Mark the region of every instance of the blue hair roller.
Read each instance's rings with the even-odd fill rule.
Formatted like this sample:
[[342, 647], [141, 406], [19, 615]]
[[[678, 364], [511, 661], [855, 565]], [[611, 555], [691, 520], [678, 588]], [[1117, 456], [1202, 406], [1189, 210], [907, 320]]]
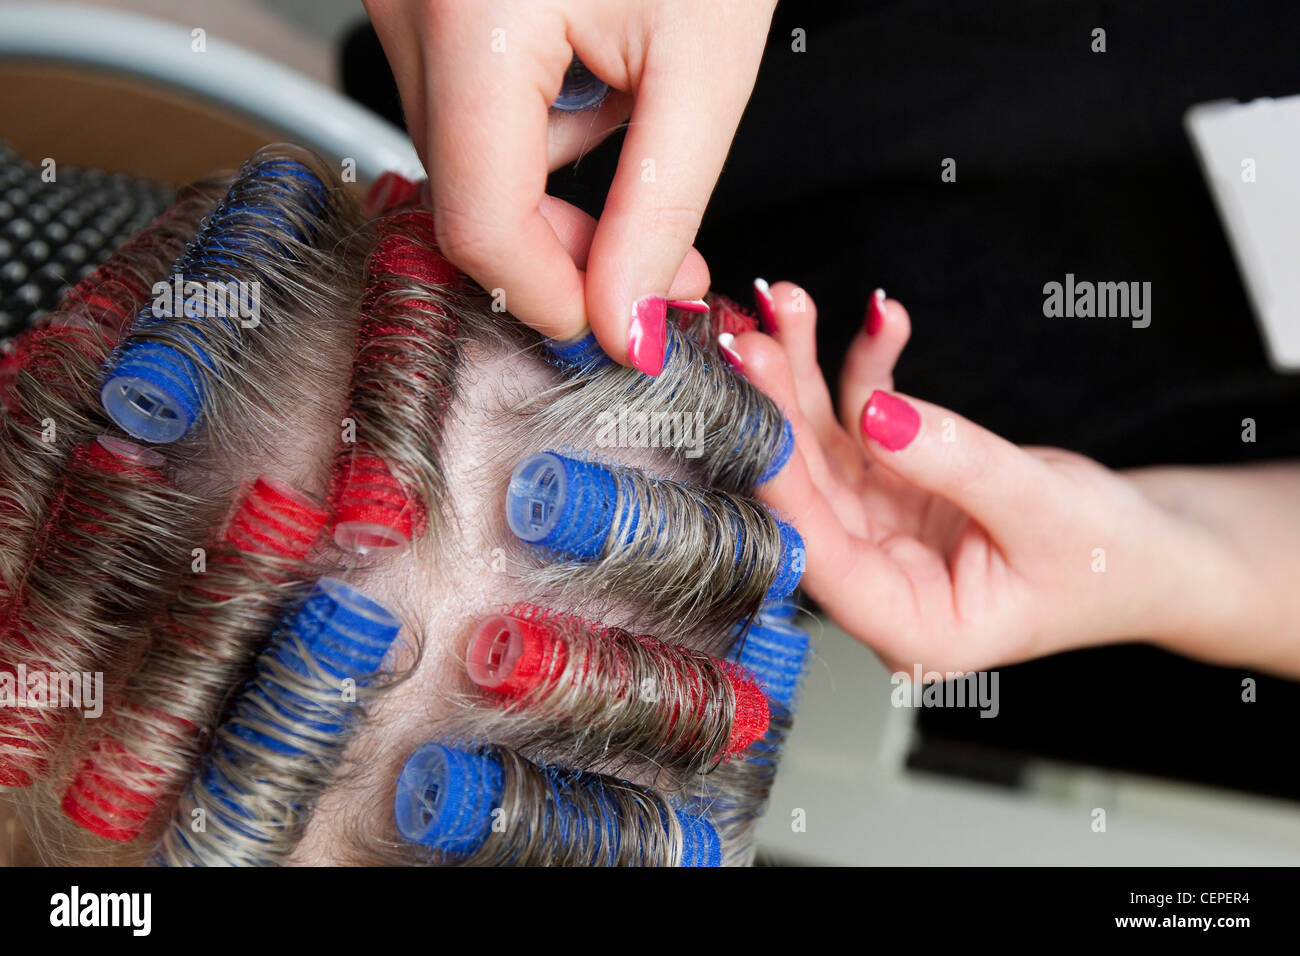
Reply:
[[[318, 218], [326, 208], [328, 195], [324, 185], [308, 167], [294, 160], [274, 159], [247, 165], [181, 257], [173, 264], [172, 272], [186, 281], [236, 283], [231, 271], [247, 263], [247, 249], [254, 244], [251, 232], [278, 257], [291, 254], [288, 238], [303, 244], [312, 238], [285, 216], [283, 209], [295, 208]], [[218, 345], [202, 339], [188, 342], [189, 350], [144, 336], [165, 326], [169, 316], [155, 315], [151, 304], [141, 309], [131, 333], [108, 363], [100, 400], [108, 416], [133, 438], [154, 443], [172, 443], [186, 436], [196, 424], [206, 403], [206, 373], [217, 367], [208, 354]], [[230, 336], [233, 331], [225, 317], [217, 316], [210, 331], [214, 340]], [[277, 203], [267, 202], [259, 193], [271, 190], [280, 196]], [[202, 369], [190, 355], [198, 355]], [[250, 190], [260, 195], [248, 198]]]
[[[281, 630], [259, 660], [257, 675], [237, 701], [232, 714], [217, 732], [217, 751], [240, 771], [256, 778], [259, 765], [302, 756], [308, 743], [326, 741], [339, 753], [349, 728], [352, 705], [339, 696], [336, 703], [310, 699], [283, 683], [277, 672], [283, 666], [310, 683], [323, 680], [307, 663], [306, 654], [334, 681], [349, 678], [361, 684], [375, 674], [401, 625], [384, 607], [338, 580], [322, 578], [297, 614]], [[221, 769], [221, 762], [208, 760], [194, 785], [205, 791], [219, 813], [221, 825], [259, 843], [266, 843], [275, 829], [264, 817], [264, 808], [250, 802], [242, 784]], [[270, 863], [274, 858], [253, 852], [246, 862]], [[195, 849], [186, 834], [173, 826], [183, 842]]]
[[133, 437], [156, 443], [170, 443], [179, 439], [190, 430], [201, 409], [200, 376], [192, 361], [170, 345], [143, 340], [124, 351], [113, 372], [101, 387], [101, 402], [109, 417]]
[[[362, 686], [377, 670], [400, 629], [400, 621], [384, 607], [340, 581], [323, 577], [294, 617], [284, 627], [259, 661], [257, 678], [238, 701], [229, 730], [242, 739], [290, 756], [304, 752], [291, 741], [303, 730], [315, 737], [340, 737], [347, 728], [350, 707], [341, 700], [337, 706], [326, 707], [279, 683], [275, 671], [282, 666], [308, 682], [321, 682], [318, 670], [323, 670], [332, 682], [350, 679]], [[281, 727], [258, 730], [249, 724], [254, 722], [265, 725], [264, 711], [284, 722]], [[275, 684], [276, 694], [272, 697], [261, 684]], [[316, 671], [309, 664], [307, 658], [315, 663]]]
[[[559, 846], [567, 846], [571, 842], [586, 843], [592, 847], [592, 856], [584, 864], [594, 866], [613, 866], [617, 861], [617, 853], [620, 843], [620, 818], [603, 782], [594, 774], [565, 772], [554, 766], [545, 769], [550, 789], [550, 804], [555, 809], [546, 816], [543, 825], [544, 832], [553, 831]], [[594, 815], [582, 812], [572, 797], [575, 791], [586, 789], [588, 799], [593, 798], [597, 809]]]
[[544, 345], [553, 364], [568, 372], [587, 374], [611, 365], [612, 361], [596, 339], [594, 332], [588, 331], [579, 338], [568, 341], [553, 339], [545, 339]]
[[[584, 560], [601, 558], [612, 531], [619, 527], [624, 544], [633, 540], [640, 524], [639, 505], [630, 493], [621, 496], [632, 509], [630, 514], [619, 510], [620, 491], [625, 489], [625, 480], [606, 466], [574, 459], [554, 452], [539, 452], [525, 458], [514, 468], [507, 488], [506, 515], [509, 527], [520, 540], [560, 554]], [[794, 592], [806, 566], [803, 539], [791, 525], [777, 521], [782, 547], [782, 561], [764, 600], [778, 602]], [[735, 558], [739, 561], [744, 543], [737, 534]]]
[[802, 538], [793, 526], [785, 522], [777, 521], [782, 545], [782, 561], [776, 578], [769, 589], [764, 602], [771, 602], [789, 597], [797, 588], [806, 566], [806, 552]]
[[395, 806], [395, 822], [399, 833], [404, 840], [457, 856], [468, 856], [478, 851], [491, 833], [492, 812], [500, 803], [504, 772], [499, 759], [491, 753], [472, 754], [435, 743], [425, 743], [407, 761], [398, 779]]
[[[806, 566], [806, 554], [802, 538], [794, 527], [778, 519], [776, 522], [782, 546], [782, 559], [776, 575], [764, 597], [764, 606], [775, 605], [788, 599], [798, 585]], [[735, 560], [738, 566], [741, 561], [744, 543], [737, 529]]]
[[787, 599], [779, 601], [767, 602], [762, 605], [756, 619], [757, 623], [766, 624], [772, 624], [777, 623], [791, 625], [796, 617], [799, 609], [795, 600]]
[[552, 108], [566, 112], [576, 112], [596, 108], [602, 103], [609, 91], [608, 85], [595, 76], [581, 61], [578, 57], [574, 56], [565, 74], [559, 95], [552, 104]]
[[[301, 811], [298, 803], [267, 803], [250, 794], [247, 780], [272, 780], [283, 770], [299, 774], [308, 767], [322, 788], [329, 779], [329, 769], [341, 757], [356, 706], [342, 694], [341, 682], [348, 678], [362, 687], [378, 670], [401, 625], [386, 608], [338, 580], [322, 577], [299, 610], [278, 631], [270, 646], [259, 656], [256, 675], [237, 699], [230, 715], [217, 731], [214, 751], [191, 784], [188, 799], [213, 810], [213, 825], [242, 835], [252, 842], [234, 858], [244, 864], [267, 865], [280, 861], [274, 845], [287, 819]], [[223, 853], [190, 836], [187, 820], [173, 820], [170, 834], [186, 851], [180, 855], [200, 863], [229, 862]], [[155, 862], [166, 864], [167, 856], [160, 853]], [[314, 694], [299, 684], [313, 685]]]
[[729, 654], [729, 658], [754, 674], [760, 686], [770, 699], [788, 709], [792, 709], [810, 645], [809, 635], [800, 628], [776, 623], [757, 623], [750, 627], [744, 638]]
[[701, 816], [693, 816], [680, 811], [675, 811], [683, 836], [681, 864], [684, 867], [721, 867], [721, 841], [713, 825]]
[[759, 476], [756, 481], [756, 485], [762, 485], [776, 476], [788, 462], [793, 453], [794, 447], [794, 438], [790, 421], [784, 420], [781, 438], [776, 450], [764, 471]]
[[[613, 361], [598, 342], [593, 331], [589, 330], [579, 338], [569, 340], [545, 339], [544, 345], [552, 363], [566, 372], [582, 376], [592, 374], [613, 365]], [[665, 349], [664, 369], [669, 370], [672, 359], [679, 350], [678, 340], [681, 335], [680, 331], [669, 326]], [[669, 372], [662, 378], [644, 382], [645, 387], [653, 387], [661, 381], [671, 381], [673, 375]]]
[[[506, 514], [509, 527], [522, 541], [581, 559], [595, 559], [601, 556], [611, 530], [619, 519], [617, 508], [619, 479], [610, 469], [598, 464], [581, 461], [551, 452], [532, 454], [521, 461], [513, 471], [508, 485]], [[637, 528], [638, 516], [634, 513], [626, 523], [626, 539], [630, 540]]]
[[[690, 413], [692, 406], [680, 407], [679, 389], [681, 381], [695, 364], [716, 369], [706, 374], [714, 377], [713, 387], [727, 393], [741, 388], [734, 375], [674, 324], [668, 323], [662, 371], [658, 377], [635, 376], [631, 386], [638, 394], [653, 395], [655, 405]], [[750, 409], [742, 420], [722, 418], [710, 419], [706, 425], [709, 443], [719, 448], [714, 457], [721, 462], [733, 462], [764, 433], [763, 442], [771, 441], [764, 426], [772, 414], [771, 403], [765, 400], [762, 407]], [[552, 338], [545, 341], [547, 359], [568, 376], [583, 378], [601, 375], [615, 364], [589, 330], [580, 337], [566, 341]], [[744, 480], [728, 486], [728, 490], [747, 490], [771, 480], [785, 467], [794, 453], [794, 431], [784, 419], [771, 456], [755, 476], [746, 462]]]
[[[408, 759], [398, 779], [394, 810], [396, 828], [404, 840], [456, 857], [471, 856], [483, 848], [492, 832], [493, 813], [501, 806], [505, 782], [503, 762], [494, 752], [471, 753], [432, 742], [422, 745]], [[537, 837], [543, 844], [560, 848], [574, 844], [591, 845], [593, 857], [585, 862], [593, 866], [617, 862], [620, 822], [607, 795], [605, 779], [592, 774], [563, 772], [555, 768], [538, 768], [549, 790], [542, 812]], [[681, 866], [720, 866], [720, 842], [716, 831], [706, 820], [675, 811], [682, 834]], [[588, 788], [599, 810], [593, 819], [581, 812], [571, 796], [576, 790]]]

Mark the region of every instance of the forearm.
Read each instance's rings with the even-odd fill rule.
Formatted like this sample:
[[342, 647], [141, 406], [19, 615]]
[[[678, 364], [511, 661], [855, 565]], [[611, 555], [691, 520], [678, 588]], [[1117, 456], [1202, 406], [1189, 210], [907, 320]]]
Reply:
[[1281, 462], [1261, 465], [1230, 467], [1167, 467], [1136, 470], [1126, 474], [1148, 498], [1179, 522], [1186, 547], [1168, 557], [1180, 565], [1187, 582], [1184, 606], [1170, 609], [1171, 626], [1167, 634], [1153, 635], [1155, 641], [1170, 650], [1219, 664], [1249, 666], [1291, 677], [1300, 677], [1300, 462]]

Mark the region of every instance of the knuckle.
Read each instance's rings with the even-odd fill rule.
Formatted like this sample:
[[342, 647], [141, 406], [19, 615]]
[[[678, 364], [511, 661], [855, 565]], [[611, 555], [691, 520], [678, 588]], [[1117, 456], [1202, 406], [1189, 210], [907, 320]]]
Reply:
[[653, 211], [651, 219], [651, 227], [655, 234], [665, 234], [688, 240], [692, 239], [698, 231], [703, 219], [703, 205], [696, 203], [686, 203], [657, 206]]
[[489, 266], [499, 259], [505, 242], [498, 230], [484, 222], [478, 217], [448, 208], [439, 208], [434, 211], [435, 232], [439, 248], [443, 254], [463, 269], [471, 273]]

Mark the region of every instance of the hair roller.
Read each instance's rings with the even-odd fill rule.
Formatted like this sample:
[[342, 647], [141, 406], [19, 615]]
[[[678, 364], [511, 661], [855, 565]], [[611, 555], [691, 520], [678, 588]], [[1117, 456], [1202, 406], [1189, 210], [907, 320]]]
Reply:
[[808, 633], [791, 624], [772, 621], [754, 623], [727, 656], [753, 674], [765, 694], [773, 701], [788, 709], [794, 709], [796, 696], [810, 644]]
[[753, 616], [763, 602], [787, 597], [795, 588], [804, 569], [804, 549], [798, 533], [751, 499], [645, 475], [637, 470], [584, 461], [551, 451], [528, 456], [515, 467], [507, 488], [506, 517], [511, 530], [523, 542], [582, 563], [576, 570], [569, 561], [545, 566], [543, 577], [575, 582], [580, 575], [595, 591], [645, 596], [658, 631], [684, 631], [704, 625], [729, 631], [732, 622]]
[[346, 450], [336, 463], [331, 486], [331, 497], [335, 518], [334, 540], [344, 550], [360, 554], [376, 551], [397, 551], [407, 547], [415, 534], [422, 533], [426, 526], [427, 514], [419, 503], [415, 501], [405, 485], [395, 477], [383, 459], [353, 447], [350, 453]]
[[244, 554], [278, 558], [293, 562], [304, 560], [327, 518], [326, 512], [313, 500], [284, 483], [262, 475], [253, 484], [229, 523], [223, 536], [224, 541]]
[[74, 363], [59, 362], [60, 346], [67, 346], [73, 355], [83, 356], [94, 362], [100, 360], [106, 350], [103, 337], [89, 320], [78, 321], [75, 317], [56, 312], [43, 326], [26, 329], [6, 345], [4, 353], [0, 358], [0, 405], [10, 414], [23, 415], [30, 422], [30, 414], [18, 395], [18, 379], [25, 373], [36, 378], [44, 390], [78, 385]]
[[716, 355], [715, 345], [717, 337], [722, 334], [737, 336], [747, 332], [760, 330], [759, 321], [752, 311], [740, 305], [726, 296], [718, 293], [710, 293], [705, 297], [710, 309], [703, 313], [678, 311], [678, 325], [688, 338], [706, 351]]
[[682, 328], [669, 324], [663, 369], [658, 377], [648, 377], [634, 369], [616, 367], [603, 351], [592, 333], [572, 342], [546, 341], [546, 349], [552, 362], [588, 389], [598, 382], [599, 398], [592, 399], [603, 407], [668, 416], [685, 416], [679, 420], [699, 422], [700, 440], [696, 443], [669, 444], [665, 450], [689, 466], [700, 468], [705, 485], [733, 493], [748, 493], [781, 470], [793, 452], [793, 432], [775, 404], [761, 392], [736, 376], [715, 351], [707, 351]]
[[552, 104], [550, 108], [565, 112], [578, 112], [598, 108], [608, 95], [609, 87], [591, 72], [575, 54], [565, 73], [559, 94]]
[[[66, 293], [58, 312], [45, 318], [41, 326], [24, 331], [9, 344], [0, 360], [0, 401], [9, 413], [0, 417], [0, 474], [6, 478], [0, 488], [0, 578], [6, 587], [14, 587], [19, 567], [24, 566], [34, 533], [44, 518], [50, 495], [67, 463], [69, 450], [109, 426], [97, 400], [101, 362], [121, 331], [122, 323], [148, 299], [151, 281], [163, 274], [166, 266], [183, 249], [201, 216], [216, 202], [217, 186], [208, 182], [185, 190], [180, 200], [144, 231], [126, 242], [110, 259]], [[46, 431], [49, 421], [57, 424], [54, 442]]]
[[474, 753], [433, 743], [422, 745], [407, 761], [398, 780], [394, 811], [396, 827], [402, 838], [431, 852], [437, 861], [474, 866], [645, 866], [719, 866], [719, 838], [708, 820], [671, 808], [656, 791], [611, 777], [564, 768], [548, 768], [531, 763], [509, 749], [495, 747]]
[[[272, 865], [282, 862], [298, 843], [317, 797], [333, 776], [359, 714], [357, 697], [376, 673], [401, 624], [386, 608], [337, 580], [322, 577], [302, 607], [259, 658], [255, 678], [245, 687], [228, 717], [215, 734], [213, 748], [187, 786], [158, 847], [158, 861], [167, 865]], [[196, 810], [202, 810], [203, 829], [192, 828]]]
[[250, 638], [267, 632], [296, 590], [289, 587], [326, 521], [326, 513], [310, 499], [284, 484], [263, 475], [251, 485], [213, 550], [209, 569], [186, 580], [160, 626], [161, 636], [154, 640], [127, 682], [121, 698], [104, 718], [102, 732], [87, 746], [88, 754], [63, 798], [64, 814], [92, 832], [115, 841], [133, 841], [156, 820], [156, 808], [178, 795], [199, 754], [200, 733], [214, 727], [222, 701], [244, 671], [253, 653]]
[[386, 171], [376, 178], [367, 191], [362, 204], [362, 214], [372, 219], [413, 201], [418, 197], [420, 186], [394, 171]]
[[[10, 641], [6, 651], [12, 665], [53, 674], [78, 674], [121, 670], [130, 664], [128, 654], [147, 637], [149, 612], [163, 603], [180, 577], [178, 556], [187, 555], [195, 531], [193, 514], [197, 510], [193, 501], [167, 484], [158, 453], [110, 435], [76, 448], [35, 544], [23, 591], [12, 596]], [[29, 737], [30, 747], [0, 747], [0, 767], [33, 778], [44, 775], [49, 748], [61, 738], [68, 719], [65, 710], [28, 708], [13, 712], [10, 723], [20, 722], [23, 734]], [[175, 574], [158, 573], [171, 565], [178, 568]]]
[[783, 601], [767, 602], [760, 608], [760, 612], [755, 623], [765, 623], [769, 624], [776, 623], [793, 625], [799, 610], [797, 602], [792, 598]]
[[798, 688], [810, 646], [808, 633], [791, 625], [759, 622], [750, 627], [728, 655], [753, 674], [770, 699], [770, 715], [767, 733], [749, 747], [744, 760], [727, 762], [701, 781], [698, 799], [710, 808], [710, 815], [727, 848], [724, 865], [750, 865], [754, 852], [754, 831], [765, 810], [776, 775], [782, 750], [792, 726]]
[[[66, 816], [91, 833], [118, 842], [128, 842], [136, 838], [149, 823], [163, 794], [159, 783], [166, 773], [165, 768], [142, 758], [122, 745], [111, 732], [91, 744], [86, 760], [62, 797], [61, 807]], [[115, 711], [107, 717], [121, 724], [136, 723], [151, 726], [156, 745], [168, 752], [168, 736], [173, 747], [189, 750], [200, 729], [193, 724], [162, 711], [126, 702], [113, 701]]]
[[154, 284], [166, 274], [168, 266], [179, 256], [194, 233], [202, 216], [208, 213], [226, 187], [218, 181], [205, 181], [186, 188], [172, 207], [161, 214], [144, 230], [126, 241], [116, 253], [66, 293], [59, 304], [58, 311], [86, 317], [101, 330], [108, 345], [115, 344], [144, 303], [151, 298]]
[[336, 517], [334, 536], [340, 547], [354, 552], [402, 548], [442, 516], [446, 486], [437, 461], [446, 409], [451, 397], [458, 360], [457, 317], [464, 306], [458, 296], [459, 272], [438, 253], [432, 218], [422, 210], [405, 210], [378, 221], [378, 238], [368, 261], [349, 402], [356, 440], [341, 442], [336, 459], [330, 501]]
[[185, 296], [178, 315], [175, 303], [160, 309], [155, 302], [141, 309], [129, 334], [109, 361], [101, 393], [104, 409], [117, 425], [134, 437], [151, 442], [170, 443], [189, 435], [217, 393], [239, 395], [245, 348], [238, 308], [232, 316], [231, 301], [265, 285], [271, 297], [290, 295], [295, 281], [291, 269], [301, 269], [316, 260], [312, 250], [332, 212], [332, 200], [320, 174], [303, 161], [265, 149], [246, 162], [226, 194], [171, 269]]
[[[67, 463], [68, 439], [93, 431], [93, 411], [77, 401], [78, 383], [89, 382], [97, 362], [86, 342], [92, 336], [88, 330], [69, 327], [33, 330], [22, 335], [14, 350], [3, 359], [7, 412], [0, 415], [0, 500], [0, 587], [6, 595], [18, 587], [27, 564], [34, 535], [46, 516], [51, 496]], [[55, 441], [48, 441], [50, 423], [54, 423]]]
[[184, 248], [200, 218], [216, 201], [216, 185], [207, 181], [187, 188], [178, 202], [155, 219], [146, 229], [126, 241], [112, 256], [65, 293], [56, 310], [6, 343], [4, 355], [0, 357], [0, 404], [12, 412], [17, 407], [16, 380], [24, 369], [41, 378], [41, 389], [49, 388], [48, 372], [59, 369], [48, 354], [50, 339], [69, 340], [78, 350], [98, 364], [120, 337], [125, 325], [152, 295], [153, 283]]
[[466, 657], [469, 677], [494, 697], [503, 710], [543, 722], [536, 734], [548, 742], [564, 738], [568, 758], [579, 763], [607, 762], [613, 754], [671, 769], [700, 770], [722, 758], [739, 754], [767, 731], [767, 703], [759, 687], [738, 667], [696, 651], [525, 604], [483, 621], [470, 641]]

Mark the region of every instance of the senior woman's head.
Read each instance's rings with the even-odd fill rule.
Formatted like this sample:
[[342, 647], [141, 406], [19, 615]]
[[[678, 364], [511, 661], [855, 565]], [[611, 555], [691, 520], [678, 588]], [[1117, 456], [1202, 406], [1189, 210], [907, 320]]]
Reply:
[[[43, 858], [53, 861], [191, 864], [375, 862], [665, 864], [747, 861], [785, 730], [807, 638], [773, 618], [802, 572], [802, 542], [751, 494], [789, 455], [790, 432], [777, 408], [721, 362], [713, 335], [737, 316], [719, 301], [710, 315], [678, 315], [663, 373], [655, 380], [608, 362], [591, 342], [546, 343], [512, 320], [497, 296], [473, 287], [438, 255], [428, 214], [403, 204], [369, 220], [309, 155], [278, 146], [255, 155], [233, 179], [199, 184], [15, 344], [0, 370], [6, 414], [0, 427], [0, 779]], [[92, 689], [102, 674], [102, 713], [67, 705], [74, 678]]]

